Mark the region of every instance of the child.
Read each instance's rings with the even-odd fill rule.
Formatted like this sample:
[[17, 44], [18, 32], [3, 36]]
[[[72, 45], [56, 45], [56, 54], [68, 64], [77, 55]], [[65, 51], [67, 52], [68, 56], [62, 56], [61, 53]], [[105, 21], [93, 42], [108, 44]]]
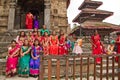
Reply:
[[110, 45], [108, 45], [107, 52], [107, 54], [111, 54], [114, 53], [114, 49], [115, 45], [114, 47], [115, 41], [113, 39], [110, 43]]
[[42, 47], [40, 45], [39, 40], [36, 39], [34, 42], [31, 53], [30, 66], [30, 75], [34, 77], [37, 77], [39, 75], [39, 71], [40, 61], [40, 55], [42, 51]]
[[79, 44], [79, 40], [75, 41], [75, 44], [72, 52], [76, 54], [80, 54], [83, 53], [81, 46]]

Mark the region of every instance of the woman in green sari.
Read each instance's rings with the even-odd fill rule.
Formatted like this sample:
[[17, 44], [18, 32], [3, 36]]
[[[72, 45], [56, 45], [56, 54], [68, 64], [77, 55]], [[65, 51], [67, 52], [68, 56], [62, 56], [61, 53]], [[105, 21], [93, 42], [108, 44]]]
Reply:
[[29, 75], [29, 66], [30, 56], [31, 46], [30, 48], [28, 40], [25, 40], [23, 46], [21, 47], [20, 54], [21, 57], [19, 59], [19, 64], [18, 73], [20, 77], [28, 77]]

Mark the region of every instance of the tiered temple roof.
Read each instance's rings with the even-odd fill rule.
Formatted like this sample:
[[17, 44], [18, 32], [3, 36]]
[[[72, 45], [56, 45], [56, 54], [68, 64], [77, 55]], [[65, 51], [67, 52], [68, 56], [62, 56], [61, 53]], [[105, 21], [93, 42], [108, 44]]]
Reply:
[[[111, 33], [111, 32], [116, 30], [120, 30], [120, 27], [119, 29], [118, 25], [116, 25], [109, 23], [102, 22], [103, 20], [112, 15], [113, 15], [113, 12], [96, 9], [101, 5], [102, 5], [102, 2], [98, 1], [85, 0], [78, 9], [82, 11], [73, 19], [73, 22], [76, 22], [80, 24], [80, 26], [74, 29], [73, 29], [71, 33], [78, 33], [76, 34], [83, 33], [88, 33], [84, 31], [93, 32], [93, 30], [97, 29], [98, 31], [98, 32], [102, 30], [104, 32], [103, 34], [101, 33], [103, 35]], [[90, 35], [88, 34], [90, 33], [86, 34], [86, 35]]]

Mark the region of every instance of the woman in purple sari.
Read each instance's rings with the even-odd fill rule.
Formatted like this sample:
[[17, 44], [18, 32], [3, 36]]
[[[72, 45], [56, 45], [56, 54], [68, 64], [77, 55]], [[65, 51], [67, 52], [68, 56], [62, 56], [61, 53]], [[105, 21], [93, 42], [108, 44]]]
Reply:
[[39, 71], [40, 61], [40, 55], [42, 51], [42, 48], [39, 44], [39, 40], [36, 39], [34, 42], [34, 47], [33, 45], [31, 53], [30, 66], [30, 75], [33, 77], [37, 77], [39, 75]]
[[36, 16], [34, 16], [34, 23], [33, 28], [35, 28], [39, 29], [39, 24], [38, 17]]

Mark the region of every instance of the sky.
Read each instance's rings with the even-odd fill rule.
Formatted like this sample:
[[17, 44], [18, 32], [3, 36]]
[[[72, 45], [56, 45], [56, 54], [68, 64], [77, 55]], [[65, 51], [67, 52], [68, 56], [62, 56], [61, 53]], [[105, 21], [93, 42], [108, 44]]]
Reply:
[[[94, 1], [102, 1], [103, 3], [98, 9], [110, 11], [111, 11], [115, 13], [111, 16], [105, 19], [104, 22], [107, 22], [115, 24], [120, 25], [120, 0], [91, 0]], [[78, 7], [81, 5], [84, 0], [71, 0], [71, 2], [68, 8], [67, 13], [68, 19], [68, 23], [71, 24], [72, 27], [73, 24], [72, 20], [80, 13], [80, 10], [78, 10]]]

